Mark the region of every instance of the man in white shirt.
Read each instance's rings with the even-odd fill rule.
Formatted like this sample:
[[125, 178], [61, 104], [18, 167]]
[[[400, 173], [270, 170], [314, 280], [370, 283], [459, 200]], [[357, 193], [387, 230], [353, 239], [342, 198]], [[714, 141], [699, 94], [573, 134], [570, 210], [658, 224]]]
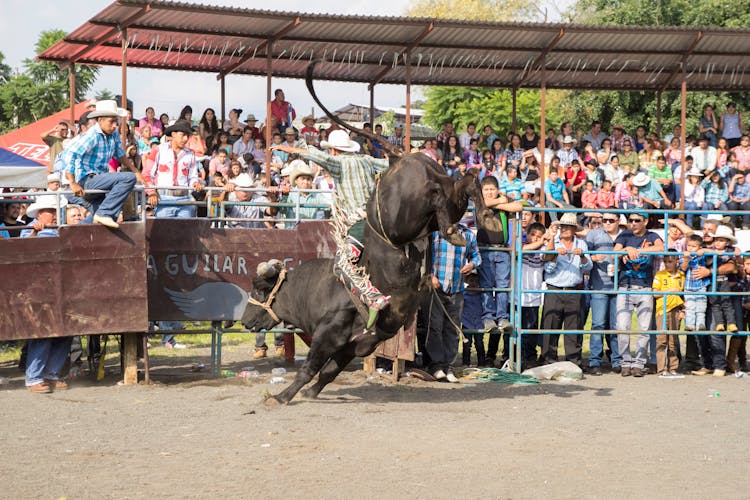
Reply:
[[700, 135], [698, 146], [693, 147], [690, 151], [690, 155], [693, 159], [693, 166], [702, 172], [706, 170], [715, 168], [717, 163], [717, 149], [709, 145], [709, 138], [705, 135]]
[[476, 123], [469, 123], [467, 126], [467, 130], [459, 136], [459, 143], [462, 149], [464, 150], [468, 149], [471, 141], [471, 139], [478, 139], [479, 135], [476, 131]]
[[592, 121], [591, 129], [589, 133], [583, 137], [583, 141], [588, 141], [592, 147], [595, 152], [601, 148], [601, 144], [604, 139], [608, 137], [607, 134], [602, 131], [602, 126], [600, 121]]

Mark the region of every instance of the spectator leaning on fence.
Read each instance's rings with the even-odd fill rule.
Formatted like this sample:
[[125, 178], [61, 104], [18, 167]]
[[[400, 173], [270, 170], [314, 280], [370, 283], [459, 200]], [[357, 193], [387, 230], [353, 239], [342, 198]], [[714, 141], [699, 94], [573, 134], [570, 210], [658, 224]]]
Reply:
[[[83, 205], [93, 216], [93, 221], [111, 228], [118, 228], [117, 218], [127, 197], [132, 191], [137, 181], [143, 183], [143, 178], [133, 163], [125, 154], [120, 137], [116, 132], [118, 119], [127, 116], [126, 110], [117, 107], [115, 101], [105, 100], [97, 103], [95, 111], [89, 113], [88, 118], [96, 118], [97, 123], [83, 134], [75, 138], [61, 155], [66, 176], [78, 204]], [[132, 172], [109, 172], [109, 162], [110, 158], [116, 158]], [[109, 193], [84, 196], [84, 189], [93, 190], [109, 190]]]

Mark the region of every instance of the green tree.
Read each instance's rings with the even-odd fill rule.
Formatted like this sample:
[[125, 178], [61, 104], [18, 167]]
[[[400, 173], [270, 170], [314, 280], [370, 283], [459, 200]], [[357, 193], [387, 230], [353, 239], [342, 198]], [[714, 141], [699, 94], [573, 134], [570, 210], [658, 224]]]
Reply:
[[116, 96], [115, 95], [111, 90], [104, 88], [106, 89], [101, 89], [97, 91], [94, 95], [95, 99], [100, 100], [114, 100]]
[[405, 15], [413, 17], [442, 18], [488, 21], [502, 21], [527, 20], [531, 17], [536, 18], [537, 12], [529, 2], [521, 0], [418, 0], [405, 10]]

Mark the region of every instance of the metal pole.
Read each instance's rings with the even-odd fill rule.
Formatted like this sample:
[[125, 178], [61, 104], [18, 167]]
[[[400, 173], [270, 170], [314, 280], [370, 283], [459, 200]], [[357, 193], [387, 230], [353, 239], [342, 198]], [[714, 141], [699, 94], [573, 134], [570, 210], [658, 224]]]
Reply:
[[225, 88], [225, 76], [222, 75], [220, 79], [220, 88], [221, 110], [221, 116], [222, 128], [226, 118]]
[[517, 88], [513, 86], [512, 91], [512, 120], [511, 129], [513, 133], [517, 133]]
[[[122, 60], [121, 67], [121, 104], [122, 108], [127, 109], [127, 29], [123, 29], [121, 39], [121, 52], [122, 50], [121, 59]], [[126, 146], [126, 137], [124, 127], [121, 125], [120, 130], [123, 148]]]
[[680, 192], [680, 196], [679, 205], [681, 210], [684, 210], [684, 190], [686, 177], [685, 158], [686, 130], [686, 94], [687, 90], [686, 75], [686, 68], [687, 58], [683, 56], [682, 67], [681, 98], [681, 130], [680, 141], [681, 159], [680, 163], [681, 167]]
[[545, 192], [544, 187], [546, 178], [545, 151], [546, 129], [546, 62], [544, 56], [540, 63], [541, 77], [540, 102], [540, 138], [538, 148], [540, 152], [541, 161], [540, 178], [541, 187], [540, 198], [540, 204], [543, 208], [545, 205]]
[[370, 87], [370, 92], [369, 115], [369, 121], [371, 124], [374, 132], [375, 123], [374, 120], [375, 120], [374, 111], [374, 85]]
[[[70, 97], [69, 101], [70, 107], [70, 120], [69, 129], [73, 132], [75, 125], [75, 96], [76, 92], [75, 77], [75, 63], [71, 62], [69, 69], [69, 87]], [[50, 165], [52, 165], [54, 161], [54, 158], [50, 158]]]
[[411, 101], [411, 80], [410, 57], [410, 53], [406, 51], [405, 56], [406, 88], [406, 92], [405, 131], [404, 150], [407, 154], [410, 150], [411, 134], [411, 115], [410, 111]]
[[267, 45], [266, 69], [267, 89], [266, 124], [265, 131], [266, 153], [266, 172], [265, 179], [266, 187], [270, 187], [271, 181], [270, 169], [272, 153], [270, 149], [271, 143], [271, 131], [270, 127], [271, 121], [271, 108], [272, 86], [272, 64], [273, 42], [269, 41]]
[[661, 139], [662, 135], [662, 92], [660, 89], [657, 93], [657, 99], [656, 118], [657, 120], [656, 129], [657, 134]]

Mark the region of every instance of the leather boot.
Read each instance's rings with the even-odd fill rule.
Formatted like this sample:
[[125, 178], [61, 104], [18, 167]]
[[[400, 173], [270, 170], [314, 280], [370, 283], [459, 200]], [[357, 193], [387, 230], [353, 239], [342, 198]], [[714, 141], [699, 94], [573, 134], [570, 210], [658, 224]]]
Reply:
[[727, 371], [732, 373], [737, 371], [738, 367], [736, 362], [739, 349], [742, 341], [741, 337], [733, 336], [730, 338], [728, 350], [726, 358], [727, 362]]

